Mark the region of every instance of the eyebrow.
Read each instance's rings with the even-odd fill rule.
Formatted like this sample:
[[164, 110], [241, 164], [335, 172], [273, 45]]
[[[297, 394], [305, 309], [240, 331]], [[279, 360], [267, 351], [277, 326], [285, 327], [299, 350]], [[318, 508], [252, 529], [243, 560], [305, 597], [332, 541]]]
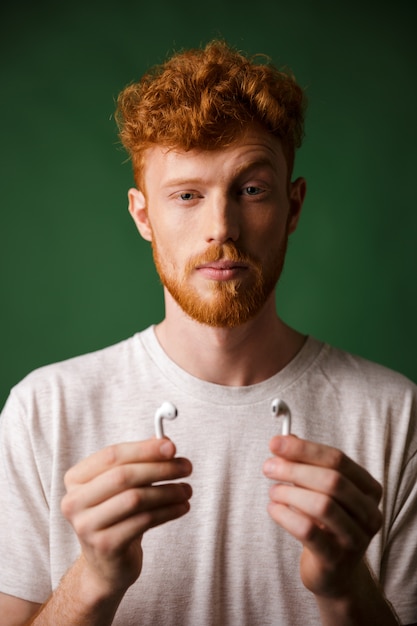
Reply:
[[235, 173], [236, 177], [237, 177], [247, 172], [252, 169], [267, 167], [274, 171], [275, 165], [272, 159], [265, 157], [263, 158], [257, 159], [243, 163], [236, 169]]
[[182, 177], [174, 179], [170, 179], [165, 183], [163, 184], [163, 188], [168, 188], [180, 186], [184, 185], [201, 184], [204, 180], [200, 177]]
[[[267, 167], [273, 170], [275, 169], [273, 160], [268, 158], [262, 158], [242, 163], [233, 173], [233, 177], [237, 178], [252, 169]], [[205, 182], [202, 177], [190, 177], [184, 176], [173, 179], [169, 179], [163, 186], [165, 188], [177, 187], [185, 184], [188, 185], [198, 185]]]

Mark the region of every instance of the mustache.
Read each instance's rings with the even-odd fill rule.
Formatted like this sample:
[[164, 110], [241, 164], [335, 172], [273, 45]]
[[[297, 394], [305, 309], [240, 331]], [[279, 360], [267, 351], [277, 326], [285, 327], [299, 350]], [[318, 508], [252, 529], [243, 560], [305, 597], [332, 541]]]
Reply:
[[192, 271], [195, 267], [220, 260], [224, 260], [242, 263], [246, 265], [251, 266], [257, 269], [260, 267], [259, 261], [251, 255], [243, 251], [238, 249], [234, 243], [229, 242], [221, 245], [217, 244], [213, 244], [204, 252], [194, 256], [189, 259], [186, 265], [186, 272]]

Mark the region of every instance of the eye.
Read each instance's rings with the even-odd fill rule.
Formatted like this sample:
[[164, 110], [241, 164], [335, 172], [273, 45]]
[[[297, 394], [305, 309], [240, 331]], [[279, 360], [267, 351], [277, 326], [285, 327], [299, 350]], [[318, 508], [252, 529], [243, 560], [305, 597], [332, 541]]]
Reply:
[[184, 201], [188, 201], [193, 200], [196, 196], [196, 194], [189, 192], [183, 192], [178, 195], [179, 199], [183, 200]]
[[250, 185], [252, 186], [250, 186], [243, 188], [242, 193], [244, 195], [250, 196], [254, 196], [258, 195], [263, 192], [263, 189], [259, 187]]

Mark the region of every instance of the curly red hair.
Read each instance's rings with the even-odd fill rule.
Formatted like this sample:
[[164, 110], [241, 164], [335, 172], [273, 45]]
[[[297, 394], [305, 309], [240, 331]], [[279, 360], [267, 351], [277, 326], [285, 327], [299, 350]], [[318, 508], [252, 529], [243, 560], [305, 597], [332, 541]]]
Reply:
[[292, 169], [295, 151], [301, 144], [304, 132], [305, 95], [291, 73], [279, 70], [266, 60], [261, 64], [259, 56], [248, 58], [222, 41], [212, 41], [203, 49], [193, 49], [177, 53], [163, 64], [154, 67], [138, 81], [127, 86], [120, 94], [117, 101], [116, 119], [119, 127], [121, 141], [131, 157], [136, 181], [140, 187], [144, 150], [155, 144], [187, 150], [195, 148], [213, 149], [230, 146], [249, 124], [257, 124], [281, 140], [285, 152], [290, 174]]

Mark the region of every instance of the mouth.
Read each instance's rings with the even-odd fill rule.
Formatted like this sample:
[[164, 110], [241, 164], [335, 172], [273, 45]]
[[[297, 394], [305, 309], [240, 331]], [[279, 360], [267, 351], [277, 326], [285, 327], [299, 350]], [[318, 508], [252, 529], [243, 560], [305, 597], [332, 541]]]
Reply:
[[235, 280], [241, 278], [243, 272], [248, 271], [248, 265], [242, 262], [223, 259], [217, 261], [213, 261], [195, 266], [195, 269], [206, 278], [218, 281]]

